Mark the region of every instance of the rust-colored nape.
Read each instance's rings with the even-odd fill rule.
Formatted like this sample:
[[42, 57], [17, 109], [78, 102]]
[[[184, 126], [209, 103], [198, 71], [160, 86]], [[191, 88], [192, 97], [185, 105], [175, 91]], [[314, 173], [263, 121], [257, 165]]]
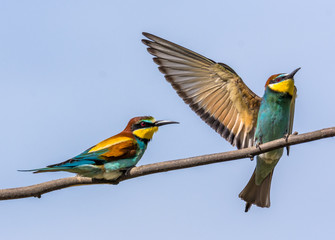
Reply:
[[129, 120], [129, 121], [126, 127], [123, 131], [126, 132], [131, 132], [132, 130], [131, 128], [133, 124], [134, 124], [140, 121], [140, 120], [149, 119], [147, 120], [151, 119], [155, 119], [151, 116], [141, 116], [139, 117], [135, 117]]

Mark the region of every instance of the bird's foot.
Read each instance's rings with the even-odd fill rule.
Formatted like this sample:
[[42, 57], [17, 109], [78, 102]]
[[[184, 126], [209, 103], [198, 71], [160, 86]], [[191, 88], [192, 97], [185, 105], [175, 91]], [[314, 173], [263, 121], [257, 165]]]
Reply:
[[118, 178], [114, 180], [108, 180], [108, 183], [113, 185], [117, 185], [121, 182], [117, 180], [120, 178]]
[[119, 178], [115, 179], [109, 179], [111, 180], [106, 179], [94, 178], [92, 178], [92, 181], [95, 183], [102, 183], [107, 184], [118, 185], [120, 183]]
[[260, 146], [262, 144], [260, 142], [256, 142], [255, 147], [259, 149], [261, 151], [262, 150]]
[[130, 172], [130, 170], [134, 167], [132, 167], [122, 170], [123, 174], [123, 176], [128, 176]]
[[132, 167], [129, 168], [120, 170], [118, 171], [122, 172], [121, 176], [120, 176], [114, 180], [109, 180], [111, 184], [116, 185], [118, 185], [121, 181], [125, 179], [126, 176], [127, 178], [127, 176], [132, 168]]
[[290, 135], [298, 135], [298, 132], [296, 131], [291, 134], [286, 133], [284, 136], [285, 141], [287, 142]]
[[287, 143], [288, 141], [288, 137], [289, 139], [290, 134], [286, 133], [283, 138], [284, 138]]

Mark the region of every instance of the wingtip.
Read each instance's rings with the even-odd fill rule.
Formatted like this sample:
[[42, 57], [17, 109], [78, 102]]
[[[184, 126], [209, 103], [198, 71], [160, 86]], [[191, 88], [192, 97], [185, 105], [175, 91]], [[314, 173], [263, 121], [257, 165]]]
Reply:
[[142, 35], [150, 39], [152, 37], [153, 37], [155, 36], [147, 32], [142, 32]]
[[156, 52], [157, 52], [155, 49], [151, 48], [147, 48], [148, 53], [149, 53], [154, 56], [156, 56]]
[[154, 42], [162, 43], [163, 42], [167, 42], [172, 43], [162, 38], [150, 33], [144, 32], [142, 32], [142, 35]]
[[161, 63], [160, 59], [159, 59], [156, 57], [153, 58], [154, 63], [158, 64], [156, 65], [161, 65]]
[[150, 41], [146, 39], [142, 39], [141, 41], [144, 45], [149, 46], [149, 45], [151, 41]]
[[159, 68], [158, 66], [159, 71], [163, 74], [167, 74], [167, 72], [165, 68], [160, 66]]

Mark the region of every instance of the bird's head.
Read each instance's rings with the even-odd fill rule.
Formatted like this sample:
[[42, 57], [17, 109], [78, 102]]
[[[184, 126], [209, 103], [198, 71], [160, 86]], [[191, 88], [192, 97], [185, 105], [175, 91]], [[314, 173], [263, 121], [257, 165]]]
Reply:
[[125, 130], [131, 131], [133, 135], [139, 138], [147, 140], [151, 140], [155, 132], [158, 131], [158, 127], [169, 124], [175, 124], [179, 123], [174, 121], [158, 120], [156, 121], [154, 117], [148, 116], [143, 116], [141, 117], [136, 117], [131, 119], [128, 124]]
[[292, 73], [286, 74], [276, 74], [271, 76], [267, 81], [265, 87], [269, 87], [271, 90], [282, 93], [287, 93], [293, 96], [294, 92], [294, 76], [300, 69], [301, 68], [296, 68]]

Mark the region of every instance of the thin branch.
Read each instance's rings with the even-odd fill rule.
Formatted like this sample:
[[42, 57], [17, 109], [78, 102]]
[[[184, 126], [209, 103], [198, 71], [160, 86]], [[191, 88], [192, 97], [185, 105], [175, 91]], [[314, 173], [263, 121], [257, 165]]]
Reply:
[[[297, 135], [290, 135], [287, 140], [283, 138], [263, 144], [258, 147], [253, 147], [232, 151], [187, 158], [183, 159], [161, 162], [141, 166], [133, 168], [117, 181], [121, 181], [151, 174], [175, 170], [216, 163], [246, 158], [253, 158], [253, 156], [276, 149], [291, 145], [295, 145], [298, 144], [335, 136], [335, 127], [334, 127]], [[94, 179], [83, 177], [69, 177], [24, 187], [5, 189], [0, 190], [0, 200], [16, 199], [30, 197], [36, 197], [40, 198], [42, 194], [61, 189], [73, 186], [97, 184], [118, 184], [111, 181]]]

